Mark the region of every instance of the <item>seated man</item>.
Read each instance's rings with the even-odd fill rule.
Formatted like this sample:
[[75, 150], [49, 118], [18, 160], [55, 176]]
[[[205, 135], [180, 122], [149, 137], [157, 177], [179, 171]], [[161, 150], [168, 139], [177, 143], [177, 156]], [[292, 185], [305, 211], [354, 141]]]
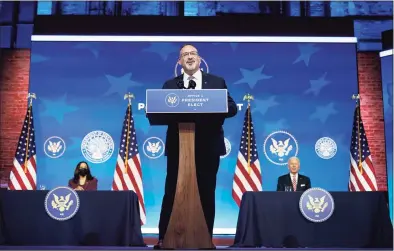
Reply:
[[298, 158], [296, 157], [291, 157], [288, 161], [288, 168], [290, 172], [290, 173], [279, 177], [278, 180], [277, 187], [277, 191], [304, 191], [310, 188], [311, 188], [311, 182], [309, 177], [302, 175], [298, 173], [300, 168], [300, 162]]
[[98, 181], [95, 177], [94, 178], [91, 174], [90, 168], [86, 162], [83, 161], [78, 163], [75, 169], [73, 178], [69, 180], [68, 186], [73, 189], [79, 191], [97, 191]]

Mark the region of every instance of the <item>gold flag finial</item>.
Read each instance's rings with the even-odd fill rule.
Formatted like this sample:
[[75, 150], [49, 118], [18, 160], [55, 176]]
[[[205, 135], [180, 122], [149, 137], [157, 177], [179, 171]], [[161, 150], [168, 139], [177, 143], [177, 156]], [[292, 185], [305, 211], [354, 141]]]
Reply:
[[124, 95], [124, 99], [128, 99], [129, 104], [131, 104], [131, 100], [135, 98], [134, 95], [135, 94], [133, 94], [129, 92], [130, 93], [128, 93]]
[[356, 100], [356, 104], [359, 105], [361, 98], [359, 94], [353, 94], [352, 97], [353, 100]]
[[248, 102], [249, 104], [251, 100], [254, 100], [254, 97], [250, 94], [246, 94], [243, 98], [243, 100], [247, 100]]
[[36, 99], [36, 94], [34, 93], [28, 93], [28, 94], [29, 105], [33, 105], [32, 104], [33, 99]]

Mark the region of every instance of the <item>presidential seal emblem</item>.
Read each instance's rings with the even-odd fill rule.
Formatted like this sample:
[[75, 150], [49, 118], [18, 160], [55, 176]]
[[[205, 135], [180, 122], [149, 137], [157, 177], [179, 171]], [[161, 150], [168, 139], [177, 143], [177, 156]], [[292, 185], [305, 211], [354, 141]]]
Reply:
[[112, 155], [114, 151], [114, 142], [111, 136], [107, 133], [103, 131], [92, 131], [86, 135], [82, 141], [81, 146], [81, 150], [84, 157], [89, 161], [93, 163], [102, 163], [107, 161]]
[[330, 218], [334, 211], [335, 206], [333, 198], [329, 192], [321, 188], [310, 188], [303, 193], [300, 199], [299, 203], [299, 207], [301, 212], [304, 217], [310, 221], [317, 223], [326, 221]]
[[56, 187], [48, 192], [45, 198], [45, 209], [47, 213], [51, 218], [59, 221], [63, 221], [71, 219], [78, 212], [80, 203], [78, 195], [74, 190], [68, 187]]
[[293, 156], [297, 156], [298, 152], [298, 145], [297, 141], [294, 136], [289, 133], [285, 131], [275, 131], [267, 136], [264, 142], [263, 148], [266, 158], [272, 163], [276, 165], [286, 165], [289, 158]]
[[147, 139], [146, 139], [143, 145], [143, 151], [145, 155], [146, 156], [151, 159], [156, 159], [160, 157], [164, 154], [165, 146], [164, 141], [157, 137], [151, 137]]
[[[206, 73], [209, 73], [209, 67], [207, 63], [204, 59], [200, 57], [201, 61], [200, 68], [200, 70]], [[177, 62], [175, 66], [175, 77], [176, 77], [183, 74], [184, 72], [182, 66]]]
[[53, 137], [49, 137], [44, 143], [44, 152], [48, 157], [53, 158], [57, 158], [61, 157], [64, 153], [66, 149], [66, 145], [64, 140], [60, 137], [56, 136], [51, 136]]
[[337, 146], [334, 140], [328, 137], [323, 137], [318, 140], [317, 141], [315, 145], [315, 151], [318, 156], [323, 159], [330, 159], [336, 155], [337, 151]]
[[229, 140], [225, 137], [224, 140], [226, 150], [226, 154], [222, 156], [219, 157], [221, 158], [225, 158], [230, 154], [231, 150], [231, 144]]
[[180, 100], [179, 96], [174, 93], [171, 93], [167, 94], [165, 98], [165, 102], [168, 107], [175, 107], [179, 105]]

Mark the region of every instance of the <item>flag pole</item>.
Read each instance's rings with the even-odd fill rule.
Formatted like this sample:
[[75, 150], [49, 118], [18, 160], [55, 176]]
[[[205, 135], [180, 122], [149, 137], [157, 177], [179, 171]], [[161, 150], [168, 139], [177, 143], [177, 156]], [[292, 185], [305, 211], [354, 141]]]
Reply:
[[125, 175], [127, 173], [128, 163], [128, 155], [130, 135], [129, 136], [130, 131], [131, 115], [130, 117], [131, 111], [131, 99], [135, 98], [133, 94], [129, 92], [130, 93], [125, 94], [124, 96], [124, 100], [127, 99], [128, 99], [128, 114], [127, 123], [126, 140], [126, 152], [124, 162], [125, 167], [124, 171]]
[[359, 153], [358, 164], [359, 169], [361, 174], [363, 174], [362, 161], [362, 156], [361, 143], [360, 126], [361, 115], [360, 108], [360, 96], [358, 93], [357, 95], [353, 94], [352, 97], [353, 100], [356, 100], [357, 118], [357, 125], [358, 143], [358, 149]]
[[248, 104], [247, 109], [248, 114], [247, 127], [248, 132], [247, 133], [248, 142], [247, 145], [247, 157], [248, 171], [249, 176], [251, 172], [250, 160], [251, 161], [250, 153], [251, 145], [251, 132], [250, 113], [250, 101], [254, 99], [252, 95], [248, 94], [246, 94], [243, 99], [243, 100], [247, 100]]
[[27, 130], [26, 147], [25, 157], [24, 166], [24, 173], [27, 173], [27, 169], [29, 152], [30, 131], [31, 115], [31, 111], [33, 99], [36, 99], [36, 94], [34, 93], [28, 93], [28, 98], [29, 102], [28, 109], [28, 119]]

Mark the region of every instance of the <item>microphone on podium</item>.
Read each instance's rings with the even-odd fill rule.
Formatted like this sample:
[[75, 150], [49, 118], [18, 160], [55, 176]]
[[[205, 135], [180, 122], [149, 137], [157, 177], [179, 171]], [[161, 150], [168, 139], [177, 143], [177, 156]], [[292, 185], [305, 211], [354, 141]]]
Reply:
[[194, 80], [190, 80], [189, 82], [189, 86], [188, 89], [195, 89], [196, 87], [196, 82]]
[[183, 80], [179, 80], [177, 83], [178, 88], [182, 89], [186, 89], [184, 85], [184, 81]]

